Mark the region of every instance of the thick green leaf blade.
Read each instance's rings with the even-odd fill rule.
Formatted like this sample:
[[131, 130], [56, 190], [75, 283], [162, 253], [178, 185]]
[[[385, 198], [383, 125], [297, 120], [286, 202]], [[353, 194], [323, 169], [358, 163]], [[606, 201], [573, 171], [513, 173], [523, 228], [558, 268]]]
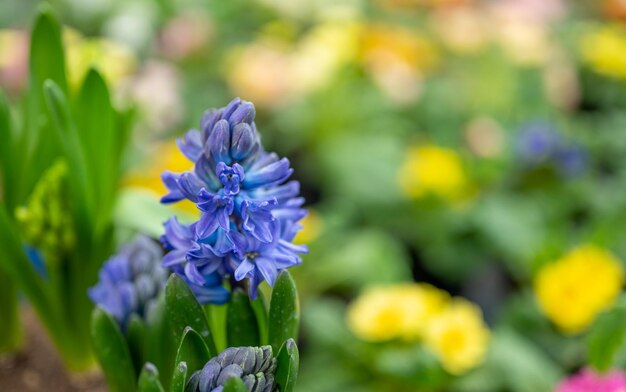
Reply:
[[613, 309], [604, 313], [600, 314], [593, 326], [587, 338], [588, 362], [597, 370], [601, 372], [605, 371], [611, 368], [620, 349], [624, 346], [626, 334], [626, 308], [618, 306]]
[[166, 309], [169, 316], [170, 322], [177, 340], [182, 338], [187, 327], [190, 327], [198, 333], [204, 340], [211, 356], [217, 355], [215, 345], [204, 313], [200, 305], [187, 285], [181, 278], [173, 273], [168, 280], [166, 287]]
[[47, 78], [52, 80], [65, 92], [67, 92], [67, 82], [65, 70], [65, 59], [62, 42], [60, 25], [57, 19], [54, 15], [50, 6], [46, 5], [42, 5], [39, 9], [34, 25], [31, 37], [30, 56], [30, 70], [32, 81], [39, 87]]
[[171, 377], [171, 372], [174, 366], [174, 358], [180, 341], [175, 341], [168, 319], [165, 302], [165, 296], [163, 292], [147, 311], [145, 317], [147, 327], [146, 336], [146, 352], [145, 361], [153, 363], [160, 371], [160, 378], [163, 385], [167, 385]]
[[269, 314], [269, 343], [276, 353], [283, 343], [288, 339], [297, 339], [300, 318], [298, 294], [295, 282], [288, 271], [284, 270], [280, 274], [276, 281], [272, 291]]
[[114, 159], [116, 156], [115, 145], [118, 137], [115, 132], [116, 113], [111, 104], [109, 91], [105, 81], [97, 70], [91, 68], [82, 85], [74, 106], [76, 125], [84, 156], [88, 158], [86, 162], [88, 175], [99, 180], [93, 184], [96, 188], [97, 203], [100, 211], [98, 223], [102, 226], [109, 215], [113, 205], [119, 168], [119, 159]]
[[281, 392], [289, 392], [293, 391], [299, 371], [299, 354], [297, 346], [293, 339], [288, 339], [283, 345], [277, 355], [277, 367], [275, 377], [276, 384], [279, 386]]
[[145, 361], [145, 344], [146, 328], [141, 318], [136, 314], [131, 314], [126, 330], [126, 338], [130, 354], [136, 369], [140, 369]]
[[95, 354], [104, 372], [110, 391], [117, 392], [135, 391], [137, 386], [136, 381], [136, 375], [130, 353], [125, 340], [115, 320], [108, 314], [101, 309], [95, 308], [92, 314], [91, 328], [92, 342]]
[[165, 392], [159, 380], [158, 369], [151, 363], [146, 363], [143, 368], [139, 378], [137, 391], [142, 392]]
[[[4, 92], [0, 89], [0, 176], [2, 189], [4, 189], [3, 196], [11, 211], [15, 206], [14, 193], [15, 179], [15, 171], [12, 167], [13, 158], [13, 154], [16, 147], [12, 127], [11, 116], [9, 106]], [[17, 150], [15, 153], [19, 153]]]
[[231, 300], [229, 304], [227, 316], [227, 336], [228, 346], [232, 347], [247, 346], [260, 346], [260, 336], [258, 324], [255, 313], [251, 305], [248, 295], [242, 289], [238, 288], [232, 292]]
[[184, 392], [187, 379], [188, 371], [187, 364], [184, 362], [180, 362], [176, 367], [173, 373], [170, 385], [170, 392]]
[[203, 339], [198, 333], [188, 326], [184, 333], [179, 346], [176, 356], [175, 364], [180, 364], [181, 362], [185, 362], [187, 367], [187, 372], [192, 373], [201, 369], [210, 360], [212, 356]]
[[47, 80], [44, 84], [44, 93], [48, 109], [55, 125], [55, 128], [63, 145], [64, 154], [68, 162], [72, 176], [69, 177], [73, 200], [76, 205], [76, 216], [78, 228], [77, 232], [85, 234], [91, 232], [90, 225], [89, 211], [94, 211], [89, 207], [94, 205], [94, 190], [91, 185], [91, 181], [88, 175], [86, 168], [85, 158], [80, 145], [80, 140], [78, 134], [70, 116], [67, 100], [63, 92], [53, 80]]
[[258, 327], [260, 338], [260, 345], [264, 345], [268, 344], [268, 307], [266, 298], [263, 292], [258, 292], [258, 296], [255, 300], [251, 301], [251, 305], [255, 314], [258, 325]]
[[247, 392], [246, 386], [245, 385], [243, 381], [239, 378], [231, 378], [224, 383], [224, 387], [223, 392]]

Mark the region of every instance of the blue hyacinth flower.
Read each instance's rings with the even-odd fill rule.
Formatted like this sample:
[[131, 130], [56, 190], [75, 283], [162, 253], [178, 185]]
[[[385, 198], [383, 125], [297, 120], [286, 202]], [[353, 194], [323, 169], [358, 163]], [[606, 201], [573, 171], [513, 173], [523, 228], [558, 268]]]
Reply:
[[88, 290], [89, 297], [95, 304], [113, 316], [121, 326], [125, 327], [129, 317], [134, 313], [142, 317], [147, 313], [164, 287], [168, 274], [167, 269], [161, 266], [163, 253], [159, 245], [146, 236], [139, 236], [130, 244], [124, 247], [115, 255], [106, 261], [99, 273], [99, 280], [97, 284]]
[[[199, 130], [191, 130], [177, 143], [182, 152], [194, 165], [193, 170], [182, 173], [164, 172], [161, 177], [169, 192], [161, 199], [164, 204], [186, 199], [192, 201], [201, 212], [200, 220], [185, 227], [171, 220], [166, 223], [166, 231], [162, 241], [172, 251], [164, 258], [164, 264], [178, 273], [190, 284], [206, 287], [214, 282], [215, 273], [223, 279], [231, 277], [238, 281], [248, 279], [251, 296], [255, 297], [258, 284], [265, 280], [272, 286], [275, 275], [281, 270], [299, 264], [302, 260], [296, 255], [307, 251], [305, 246], [293, 246], [284, 234], [292, 228], [298, 228], [297, 222], [307, 214], [302, 207], [304, 200], [299, 197], [299, 182], [287, 180], [293, 174], [289, 161], [263, 149], [254, 121], [255, 110], [253, 105], [237, 98], [221, 109], [207, 111], [202, 119]], [[264, 255], [258, 260], [251, 257], [255, 252]], [[260, 267], [250, 268], [251, 264], [258, 264], [260, 259]]]

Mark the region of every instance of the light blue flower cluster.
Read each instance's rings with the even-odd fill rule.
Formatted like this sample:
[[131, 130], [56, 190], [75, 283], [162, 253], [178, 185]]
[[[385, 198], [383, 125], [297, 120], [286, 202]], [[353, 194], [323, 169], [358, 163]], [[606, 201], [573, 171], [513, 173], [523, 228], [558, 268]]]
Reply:
[[573, 141], [565, 140], [562, 135], [558, 132], [554, 125], [545, 121], [531, 121], [526, 123], [521, 127], [516, 144], [516, 148], [517, 156], [524, 165], [529, 168], [533, 168], [544, 165], [551, 165], [557, 169], [560, 173], [566, 176], [576, 176], [581, 174], [585, 171], [588, 161], [587, 153], [580, 144]]
[[299, 182], [287, 181], [293, 172], [287, 159], [264, 151], [254, 122], [255, 110], [253, 104], [237, 98], [221, 109], [207, 111], [201, 120], [201, 130], [190, 130], [178, 144], [183, 154], [195, 164], [192, 171], [181, 173], [164, 172], [161, 178], [170, 192], [162, 198], [162, 202], [169, 203], [187, 199], [195, 203], [201, 214], [200, 220], [190, 225], [183, 225], [173, 218], [166, 222], [162, 243], [169, 252], [164, 258], [163, 265], [172, 269], [188, 283], [201, 303], [222, 303], [228, 300], [228, 293], [221, 284], [225, 278], [232, 277], [237, 282], [248, 279], [250, 297], [255, 298], [259, 284], [265, 279], [272, 287], [279, 272], [302, 262], [298, 254], [307, 252], [307, 247], [292, 244], [292, 240], [300, 227], [298, 223], [307, 213], [302, 207], [304, 199], [299, 196]]
[[164, 253], [158, 243], [145, 236], [138, 236], [134, 242], [125, 246], [105, 263], [99, 273], [99, 280], [96, 286], [89, 289], [88, 294], [92, 301], [98, 306], [113, 316], [122, 327], [126, 326], [129, 316], [134, 313], [142, 317], [149, 312], [149, 309], [162, 291], [165, 285], [169, 272], [160, 265]]

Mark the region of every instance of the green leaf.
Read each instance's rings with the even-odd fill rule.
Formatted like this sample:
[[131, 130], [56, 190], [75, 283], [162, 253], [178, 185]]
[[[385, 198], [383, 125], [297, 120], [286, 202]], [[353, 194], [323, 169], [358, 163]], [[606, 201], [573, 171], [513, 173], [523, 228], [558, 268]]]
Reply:
[[92, 314], [91, 328], [92, 342], [95, 354], [104, 372], [110, 391], [117, 392], [123, 392], [127, 391], [131, 392], [136, 390], [136, 376], [131, 356], [125, 340], [115, 320], [108, 314], [101, 309], [95, 308]]
[[297, 337], [300, 316], [299, 311], [299, 303], [296, 285], [293, 279], [286, 269], [279, 274], [272, 291], [269, 315], [269, 343], [276, 353], [280, 347], [287, 339], [291, 338], [295, 340]]
[[255, 313], [251, 305], [248, 295], [242, 289], [238, 288], [232, 292], [231, 300], [229, 304], [227, 316], [227, 339], [229, 347], [250, 346], [260, 346], [260, 338], [259, 329]]
[[163, 292], [148, 310], [145, 317], [147, 327], [146, 342], [147, 340], [145, 361], [153, 363], [160, 371], [160, 378], [163, 385], [165, 385], [170, 381], [172, 369], [174, 365], [173, 361], [180, 341], [175, 341], [168, 319], [165, 302], [165, 296]]
[[116, 113], [111, 104], [110, 95], [105, 81], [97, 70], [90, 68], [82, 85], [74, 106], [75, 119], [81, 146], [86, 160], [88, 175], [99, 180], [93, 183], [96, 188], [96, 203], [99, 207], [99, 214], [98, 225], [105, 225], [113, 205], [120, 162], [119, 159], [112, 159], [117, 155], [116, 146], [116, 141], [119, 137], [115, 126], [116, 118]]
[[618, 306], [611, 310], [600, 314], [594, 324], [587, 338], [588, 362], [598, 371], [603, 372], [611, 368], [614, 362], [619, 349], [624, 346], [626, 331], [626, 308]]
[[245, 385], [243, 381], [239, 378], [231, 378], [225, 382], [223, 392], [247, 392], [246, 386]]
[[137, 392], [165, 392], [159, 380], [158, 369], [151, 363], [146, 363], [143, 368], [139, 378]]
[[58, 21], [54, 15], [49, 5], [42, 5], [36, 18], [31, 36], [30, 59], [30, 70], [32, 82], [39, 86], [47, 79], [51, 79], [65, 92], [67, 92], [67, 81], [65, 71], [65, 60], [61, 35], [61, 29]]
[[166, 287], [166, 307], [169, 318], [177, 340], [182, 338], [187, 327], [191, 327], [195, 331], [202, 337], [206, 344], [211, 356], [217, 355], [215, 345], [204, 313], [200, 305], [186, 283], [179, 277], [173, 273], [168, 280]]
[[86, 170], [85, 156], [82, 152], [80, 140], [75, 127], [71, 120], [66, 97], [60, 88], [51, 80], [47, 80], [44, 84], [44, 93], [47, 106], [51, 116], [54, 120], [55, 128], [62, 143], [64, 151], [72, 176], [70, 176], [70, 184], [72, 195], [72, 201], [76, 204], [77, 230], [79, 234], [88, 235], [91, 221], [89, 212], [94, 210], [89, 207], [94, 205], [94, 190], [91, 185], [91, 181]]
[[130, 317], [126, 330], [126, 338], [130, 354], [136, 369], [140, 369], [145, 361], [145, 344], [146, 328], [141, 318], [137, 314], [133, 313]]
[[29, 84], [28, 88], [26, 110], [24, 114], [24, 126], [15, 152], [21, 159], [22, 164], [15, 168], [21, 184], [16, 191], [18, 200], [22, 200], [26, 197], [41, 174], [51, 163], [58, 154], [59, 139], [52, 130], [45, 112], [45, 104], [42, 86], [46, 80], [52, 80], [66, 95], [67, 89], [64, 54], [61, 36], [61, 28], [51, 9], [47, 4], [43, 4], [40, 8], [34, 23], [30, 44], [29, 67]]
[[210, 360], [212, 356], [203, 339], [198, 333], [188, 326], [185, 330], [176, 355], [175, 364], [179, 364], [185, 361], [188, 373], [192, 373], [203, 368], [206, 363]]
[[275, 378], [276, 383], [279, 387], [281, 392], [289, 392], [293, 391], [298, 374], [299, 366], [299, 354], [297, 346], [293, 339], [288, 339], [282, 346], [277, 356], [277, 366]]
[[[12, 169], [13, 155], [15, 147], [15, 142], [12, 127], [11, 116], [8, 103], [5, 94], [0, 89], [0, 140], [2, 141], [0, 144], [0, 177], [2, 181], [3, 196], [7, 203], [11, 211], [16, 207], [14, 197], [15, 192], [13, 191], [16, 181], [15, 177], [16, 171]], [[16, 150], [15, 153], [20, 154]]]
[[268, 341], [268, 310], [267, 301], [265, 295], [260, 290], [256, 299], [251, 301], [251, 305], [254, 311], [258, 325], [258, 327], [260, 338], [260, 345], [266, 345]]
[[188, 370], [186, 362], [180, 362], [176, 367], [173, 373], [170, 385], [170, 392], [184, 392], [187, 379]]

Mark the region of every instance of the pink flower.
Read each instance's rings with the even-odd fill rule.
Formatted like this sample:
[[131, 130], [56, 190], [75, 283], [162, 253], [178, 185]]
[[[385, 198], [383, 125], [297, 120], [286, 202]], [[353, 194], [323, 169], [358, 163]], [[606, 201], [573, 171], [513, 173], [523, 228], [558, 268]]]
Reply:
[[600, 375], [588, 368], [586, 368], [581, 370], [578, 374], [573, 375], [561, 382], [556, 388], [556, 392], [626, 392], [626, 375], [624, 372], [616, 370], [606, 374]]

